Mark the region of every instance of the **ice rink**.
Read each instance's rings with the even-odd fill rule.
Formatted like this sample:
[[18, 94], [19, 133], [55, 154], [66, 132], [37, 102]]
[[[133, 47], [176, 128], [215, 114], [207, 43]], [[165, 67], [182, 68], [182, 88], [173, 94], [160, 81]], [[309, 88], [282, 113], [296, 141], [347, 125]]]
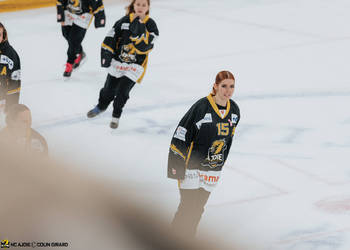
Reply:
[[227, 69], [235, 74], [236, 88], [233, 98], [241, 108], [241, 118], [219, 187], [211, 194], [197, 234], [210, 232], [229, 243], [243, 245], [245, 249], [264, 250], [350, 250], [350, 86], [349, 73], [350, 59], [349, 0], [200, 0], [153, 0], [151, 7], [151, 16], [158, 24], [160, 35], [150, 56], [146, 75], [142, 83], [134, 87], [121, 119], [119, 128], [113, 132], [109, 127], [111, 108], [96, 119], [88, 120], [85, 113], [97, 103], [99, 90], [104, 84], [106, 72], [100, 65], [100, 45], [108, 31], [125, 12], [125, 4], [106, 2], [107, 26], [97, 30], [91, 24], [83, 44], [88, 60], [79, 70], [74, 71], [69, 81], [62, 81], [67, 45], [56, 22], [56, 11], [55, 7], [14, 13], [0, 13], [0, 19], [8, 30], [10, 43], [20, 55], [22, 66], [22, 89], [20, 102], [32, 108], [33, 127], [46, 137], [51, 157], [80, 164], [81, 170], [113, 184], [128, 184], [132, 192], [150, 205], [162, 209], [163, 216], [170, 222], [179, 202], [177, 182], [166, 178], [167, 157], [170, 140], [179, 120], [194, 102], [209, 93], [217, 71]]

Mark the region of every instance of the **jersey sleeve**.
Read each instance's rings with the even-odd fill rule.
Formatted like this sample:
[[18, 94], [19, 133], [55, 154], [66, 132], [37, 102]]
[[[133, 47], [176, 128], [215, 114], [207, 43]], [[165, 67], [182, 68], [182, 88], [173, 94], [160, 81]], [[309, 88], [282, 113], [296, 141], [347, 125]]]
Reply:
[[159, 35], [159, 31], [155, 22], [153, 19], [149, 19], [146, 23], [141, 23], [139, 22], [139, 18], [135, 18], [131, 24], [130, 25], [130, 30], [132, 34], [130, 38], [136, 50], [137, 54], [147, 54], [152, 50], [154, 46], [154, 42], [155, 42]]
[[64, 22], [65, 20], [64, 10], [66, 5], [67, 0], [58, 0], [56, 1], [57, 17], [57, 22]]
[[174, 133], [172, 138], [168, 156], [168, 178], [179, 179], [183, 179], [185, 174], [187, 154], [195, 137], [198, 132], [198, 128], [196, 126], [196, 122], [198, 119], [198, 108], [195, 103], [190, 109], [184, 116], [179, 123]]
[[94, 22], [95, 28], [97, 28], [104, 27], [105, 25], [106, 18], [104, 10], [104, 6], [102, 0], [91, 0], [91, 4], [93, 13], [95, 19]]
[[123, 20], [123, 18], [122, 18], [115, 23], [113, 27], [107, 34], [107, 35], [104, 40], [101, 47], [101, 66], [104, 67], [108, 68], [110, 66], [111, 62], [112, 59], [117, 49], [117, 45], [121, 36], [121, 28]]
[[14, 64], [13, 63], [13, 68], [8, 71], [8, 87], [6, 95], [6, 107], [8, 107], [13, 104], [19, 103], [19, 97], [21, 86], [21, 72], [20, 59], [16, 52], [13, 49], [12, 57]]

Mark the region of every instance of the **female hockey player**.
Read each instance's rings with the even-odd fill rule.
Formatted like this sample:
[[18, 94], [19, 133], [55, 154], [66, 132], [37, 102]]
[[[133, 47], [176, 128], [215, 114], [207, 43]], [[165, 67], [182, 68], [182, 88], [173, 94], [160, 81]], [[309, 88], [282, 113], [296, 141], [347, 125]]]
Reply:
[[0, 113], [8, 109], [11, 105], [19, 102], [19, 98], [21, 82], [21, 78], [20, 59], [17, 53], [9, 43], [8, 38], [7, 31], [3, 24], [0, 21]]
[[104, 8], [102, 0], [57, 0], [57, 21], [61, 23], [63, 37], [67, 40], [68, 44], [68, 49], [67, 53], [68, 57], [64, 73], [64, 77], [70, 77], [73, 70], [79, 66], [86, 56], [81, 45], [87, 30], [92, 20], [93, 15], [95, 19], [94, 22], [95, 28], [105, 27], [105, 17]]
[[181, 200], [172, 223], [172, 228], [177, 232], [187, 237], [194, 237], [195, 233], [206, 203], [209, 197], [210, 193], [218, 183], [221, 171], [226, 160], [231, 146], [236, 127], [240, 119], [240, 113], [238, 105], [231, 99], [235, 86], [235, 79], [232, 73], [228, 71], [222, 71], [217, 74], [215, 82], [213, 86], [212, 93], [196, 102], [185, 115], [181, 120], [172, 138], [168, 159], [168, 178], [178, 179]]
[[100, 91], [98, 103], [96, 107], [88, 112], [87, 116], [91, 118], [96, 116], [107, 109], [108, 106], [114, 99], [112, 119], [110, 127], [114, 129], [118, 127], [119, 121], [123, 108], [129, 97], [129, 94], [136, 82], [140, 83], [145, 73], [148, 60], [148, 56], [154, 45], [153, 44], [159, 33], [157, 26], [154, 20], [149, 17], [150, 0], [133, 0], [127, 8], [127, 14], [116, 22], [111, 30], [107, 35], [102, 44], [101, 53], [101, 63], [102, 67], [108, 68], [108, 74], [104, 86]]

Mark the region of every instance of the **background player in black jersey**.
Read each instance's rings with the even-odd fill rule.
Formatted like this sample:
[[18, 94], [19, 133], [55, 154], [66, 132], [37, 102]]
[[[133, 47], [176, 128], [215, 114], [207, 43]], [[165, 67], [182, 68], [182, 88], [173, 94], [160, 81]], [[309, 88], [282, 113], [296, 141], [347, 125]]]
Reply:
[[102, 0], [57, 0], [56, 7], [57, 5], [57, 22], [60, 22], [62, 26], [62, 33], [64, 37], [67, 41], [69, 46], [67, 53], [68, 57], [65, 70], [63, 75], [66, 77], [70, 77], [73, 69], [78, 67], [84, 59], [86, 55], [82, 47], [82, 42], [85, 36], [87, 30], [92, 20], [93, 15], [95, 19], [94, 24], [96, 28], [105, 27], [105, 17], [104, 8]]
[[108, 75], [104, 86], [100, 91], [98, 103], [96, 107], [88, 112], [87, 115], [90, 118], [94, 117], [106, 110], [109, 104], [114, 100], [112, 119], [110, 127], [114, 129], [118, 127], [123, 107], [129, 98], [129, 94], [136, 82], [140, 83], [146, 71], [149, 53], [153, 48], [155, 39], [158, 37], [159, 33], [157, 26], [154, 20], [149, 17], [150, 0], [133, 0], [127, 8], [126, 16], [117, 21], [107, 35], [102, 44], [101, 53], [101, 63], [102, 67], [108, 68]]
[[0, 131], [0, 141], [8, 141], [16, 146], [17, 150], [25, 150], [31, 153], [39, 155], [48, 156], [48, 148], [46, 140], [38, 132], [31, 128], [32, 122], [32, 118], [30, 109], [26, 106], [22, 104], [14, 104], [10, 106], [7, 112], [6, 121], [7, 126]]
[[19, 102], [19, 98], [21, 83], [21, 78], [20, 59], [17, 53], [11, 45], [9, 44], [7, 31], [4, 25], [0, 21], [0, 113], [8, 109], [11, 105]]
[[172, 138], [168, 159], [168, 178], [178, 179], [181, 200], [174, 218], [172, 224], [173, 229], [179, 233], [183, 234], [187, 237], [193, 237], [195, 233], [206, 203], [209, 197], [210, 193], [217, 184], [219, 180], [221, 171], [229, 153], [236, 127], [240, 119], [240, 113], [238, 105], [231, 99], [235, 86], [235, 79], [232, 73], [228, 71], [222, 71], [217, 74], [211, 94], [201, 99], [194, 104], [181, 120]]

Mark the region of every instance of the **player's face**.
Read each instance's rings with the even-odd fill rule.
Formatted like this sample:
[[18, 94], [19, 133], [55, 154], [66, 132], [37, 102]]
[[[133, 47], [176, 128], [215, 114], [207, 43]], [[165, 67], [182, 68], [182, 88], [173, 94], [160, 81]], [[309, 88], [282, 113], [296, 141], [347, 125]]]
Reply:
[[235, 85], [235, 84], [234, 80], [230, 79], [226, 79], [222, 81], [218, 84], [219, 85], [215, 84], [214, 87], [216, 91], [216, 95], [222, 100], [228, 101], [232, 96], [234, 91]]
[[137, 16], [144, 17], [149, 9], [148, 1], [146, 0], [136, 0], [134, 4], [134, 7], [135, 13]]
[[0, 44], [3, 40], [3, 28], [0, 28]]
[[18, 136], [25, 137], [30, 129], [32, 124], [31, 112], [29, 110], [25, 110], [27, 111], [20, 112], [17, 117], [16, 121], [13, 126], [16, 131], [16, 133]]

